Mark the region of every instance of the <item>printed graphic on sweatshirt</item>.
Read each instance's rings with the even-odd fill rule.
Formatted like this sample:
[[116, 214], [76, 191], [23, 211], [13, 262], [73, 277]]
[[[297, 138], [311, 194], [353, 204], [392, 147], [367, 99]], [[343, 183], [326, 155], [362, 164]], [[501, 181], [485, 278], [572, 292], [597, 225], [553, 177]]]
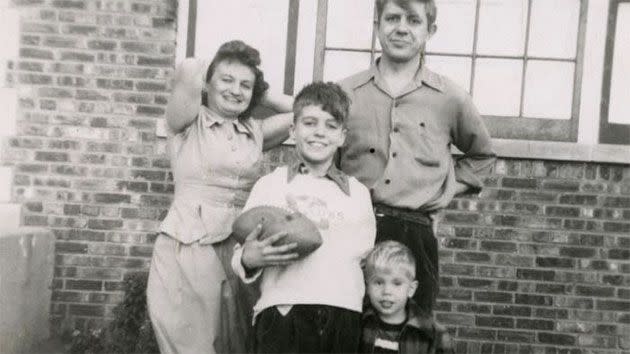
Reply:
[[330, 222], [333, 220], [340, 220], [344, 217], [341, 212], [334, 212], [330, 210], [326, 201], [317, 197], [309, 195], [296, 195], [289, 193], [286, 196], [286, 202], [288, 207], [293, 211], [300, 212], [310, 219], [320, 230], [327, 230], [330, 226]]

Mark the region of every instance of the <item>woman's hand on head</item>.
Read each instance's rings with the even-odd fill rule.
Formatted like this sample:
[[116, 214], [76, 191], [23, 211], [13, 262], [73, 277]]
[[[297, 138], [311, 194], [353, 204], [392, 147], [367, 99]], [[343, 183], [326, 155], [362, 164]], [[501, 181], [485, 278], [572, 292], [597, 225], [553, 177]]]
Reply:
[[186, 58], [178, 67], [173, 75], [172, 84], [172, 90], [166, 110], [166, 117], [169, 128], [173, 133], [177, 133], [181, 131], [193, 122], [198, 113], [201, 102], [201, 94], [205, 79], [205, 72], [207, 69], [207, 63], [202, 60], [191, 58]]
[[294, 251], [298, 243], [293, 243], [276, 246], [272, 245], [288, 235], [283, 232], [277, 233], [262, 240], [257, 239], [262, 232], [262, 226], [258, 225], [247, 237], [243, 245], [243, 251], [241, 261], [243, 265], [246, 269], [251, 270], [264, 267], [289, 264], [293, 262], [298, 258], [298, 254]]

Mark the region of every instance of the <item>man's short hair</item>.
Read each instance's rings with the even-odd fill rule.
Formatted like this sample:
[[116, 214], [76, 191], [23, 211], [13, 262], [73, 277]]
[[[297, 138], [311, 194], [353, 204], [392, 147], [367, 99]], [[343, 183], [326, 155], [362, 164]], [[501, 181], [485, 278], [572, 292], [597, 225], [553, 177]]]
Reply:
[[434, 0], [376, 0], [377, 18], [380, 22], [385, 5], [390, 2], [393, 2], [400, 7], [406, 10], [410, 9], [410, 2], [415, 2], [424, 3], [426, 11], [428, 26], [430, 27], [435, 23], [437, 15], [437, 8]]
[[368, 280], [377, 272], [385, 270], [397, 269], [404, 271], [410, 280], [414, 280], [416, 273], [416, 261], [410, 249], [400, 242], [390, 240], [377, 243], [366, 258], [364, 270], [366, 280]]
[[303, 108], [307, 106], [318, 106], [324, 111], [332, 115], [339, 123], [344, 124], [345, 120], [349, 113], [350, 99], [340, 86], [332, 82], [314, 82], [304, 87], [296, 96], [293, 104], [294, 120], [301, 114]]

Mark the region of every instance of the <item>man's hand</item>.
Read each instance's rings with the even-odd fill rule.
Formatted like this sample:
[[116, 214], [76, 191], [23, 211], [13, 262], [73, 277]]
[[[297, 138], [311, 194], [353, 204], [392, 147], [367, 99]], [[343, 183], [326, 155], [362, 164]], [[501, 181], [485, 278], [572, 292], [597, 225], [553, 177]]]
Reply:
[[242, 265], [248, 270], [252, 270], [263, 267], [289, 264], [293, 262], [298, 258], [298, 254], [292, 251], [297, 247], [297, 242], [279, 246], [273, 246], [273, 244], [280, 240], [288, 234], [281, 232], [273, 235], [263, 240], [258, 239], [262, 231], [262, 226], [258, 225], [247, 237], [243, 245], [243, 251], [241, 261]]

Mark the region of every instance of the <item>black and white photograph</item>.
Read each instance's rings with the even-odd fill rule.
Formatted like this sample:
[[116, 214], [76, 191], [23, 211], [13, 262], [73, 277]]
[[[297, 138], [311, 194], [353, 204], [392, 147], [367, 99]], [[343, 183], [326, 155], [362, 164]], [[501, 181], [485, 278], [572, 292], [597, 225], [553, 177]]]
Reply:
[[630, 354], [630, 0], [0, 0], [0, 354], [218, 353], [543, 354]]

